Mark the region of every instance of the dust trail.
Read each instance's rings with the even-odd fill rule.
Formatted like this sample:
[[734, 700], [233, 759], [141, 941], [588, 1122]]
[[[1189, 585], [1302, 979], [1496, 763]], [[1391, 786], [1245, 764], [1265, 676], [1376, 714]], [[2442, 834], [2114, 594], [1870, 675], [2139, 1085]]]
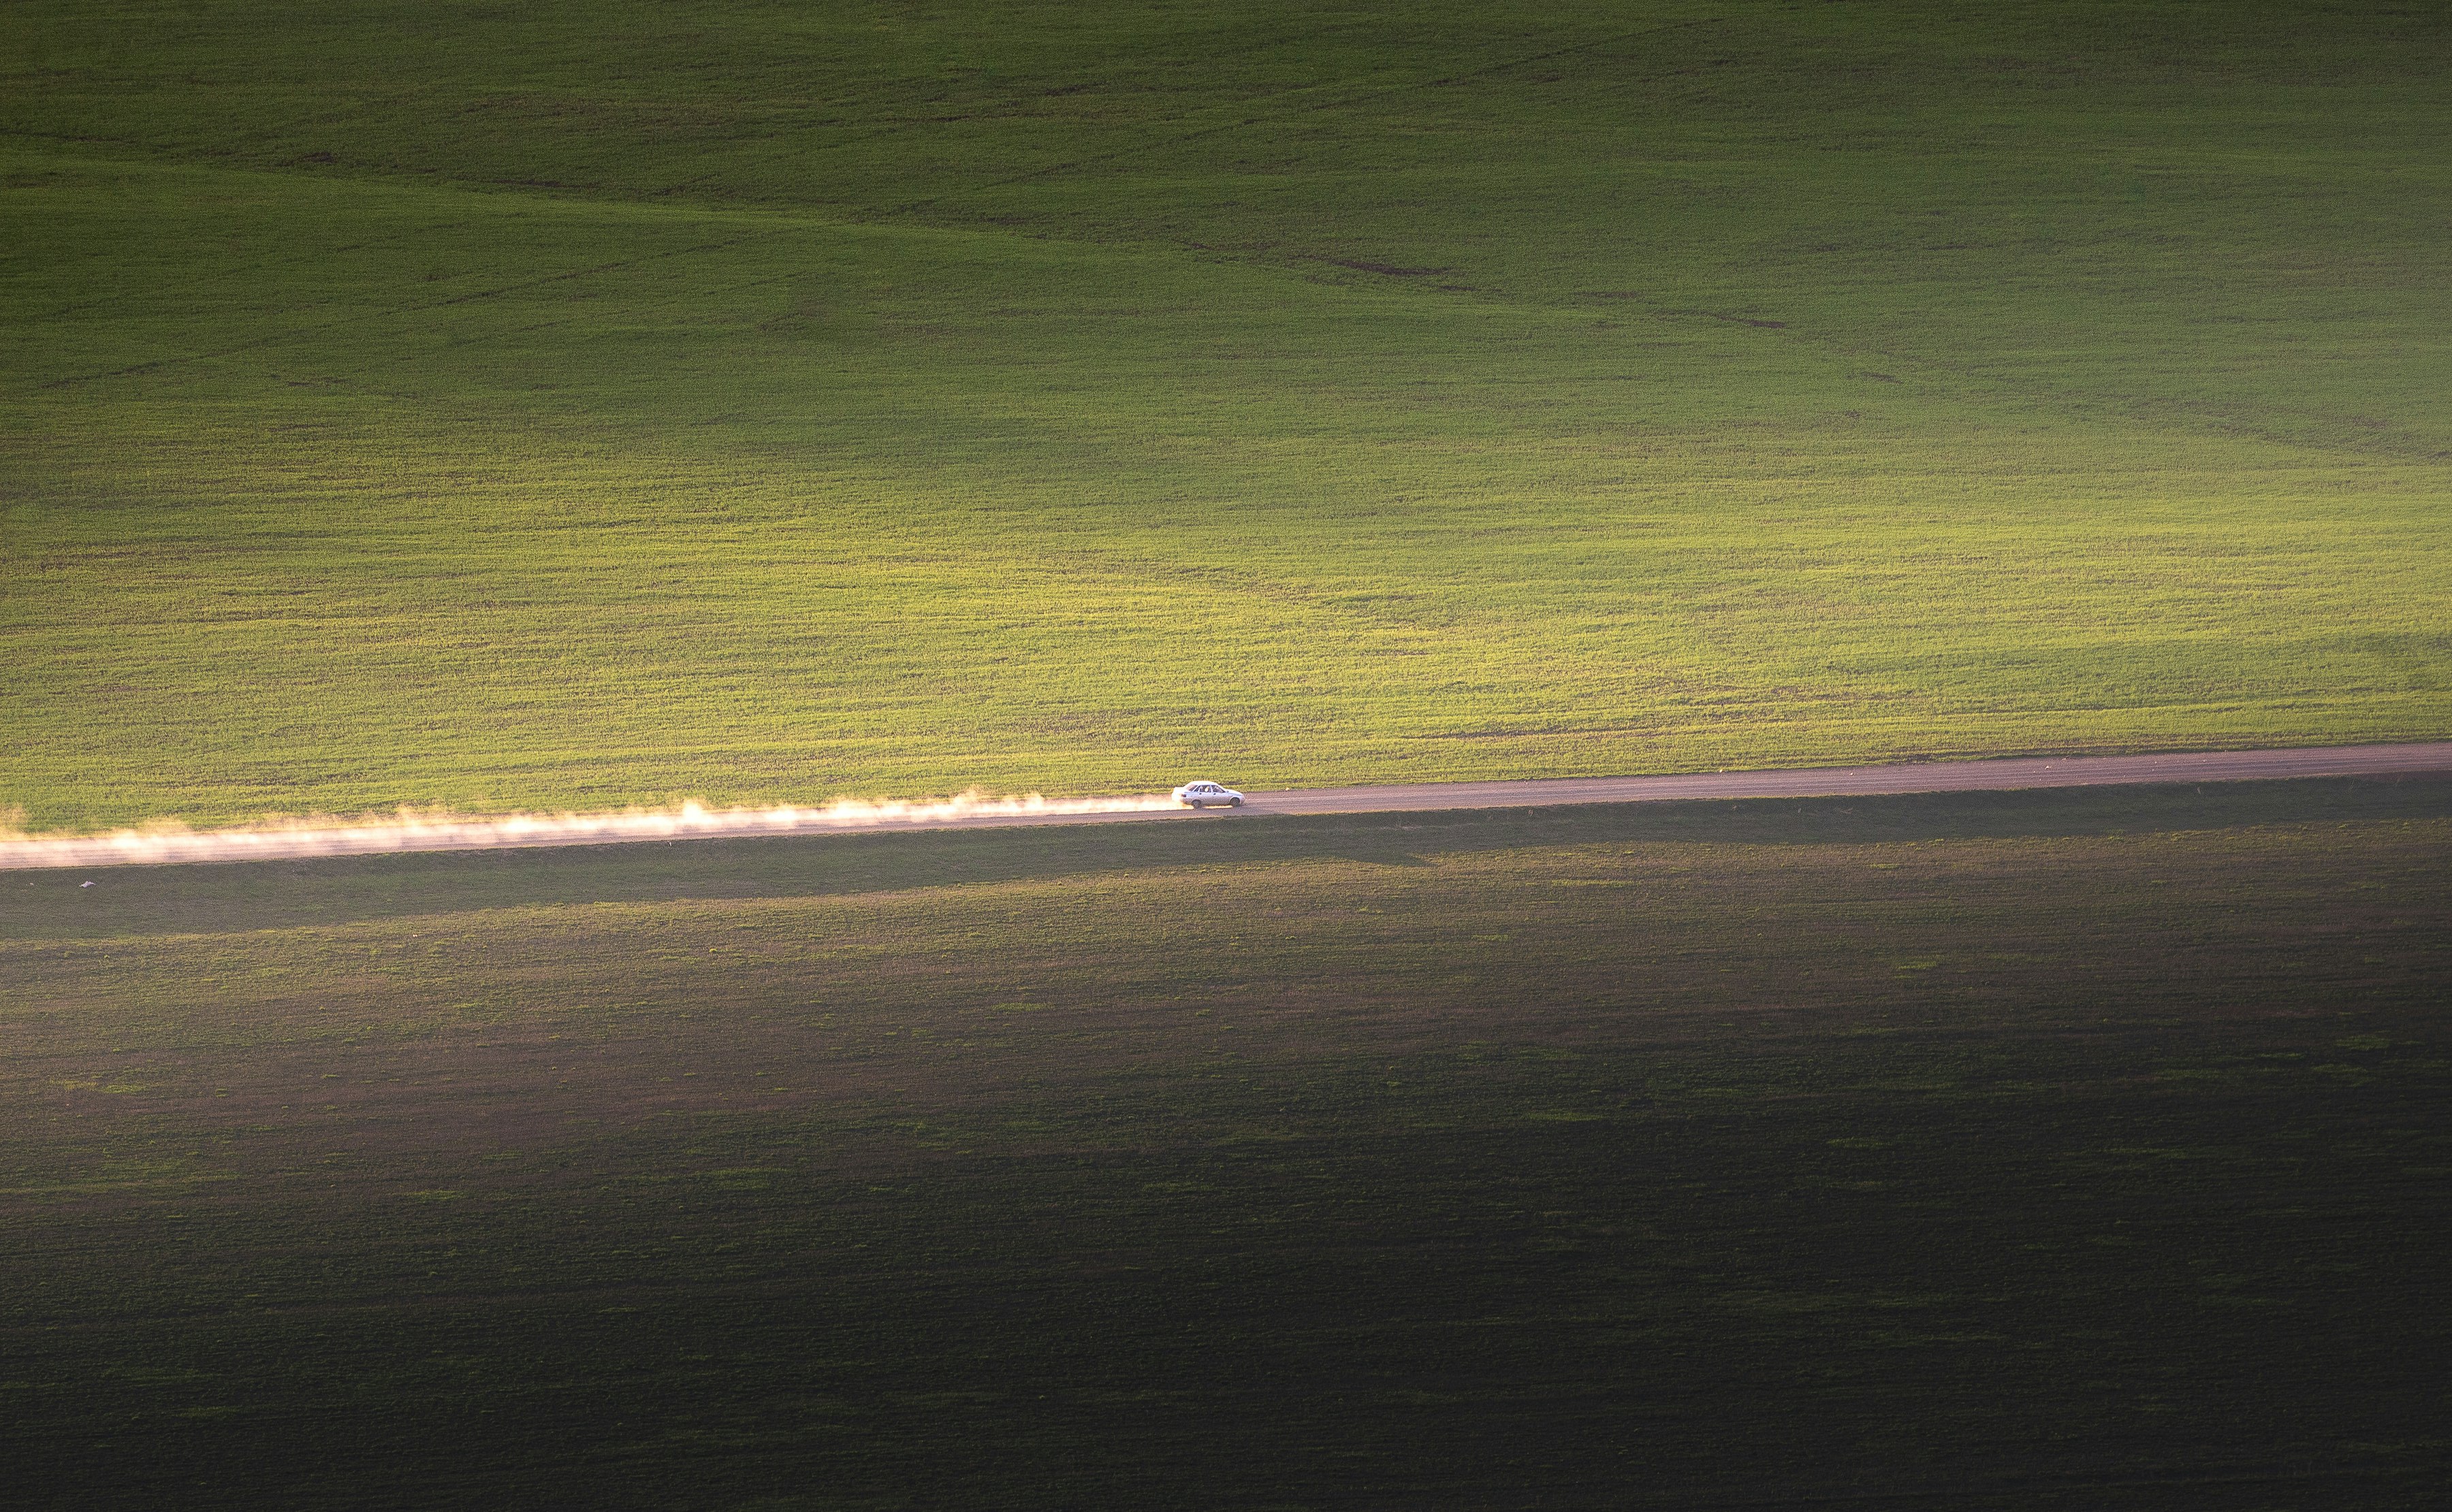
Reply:
[[474, 817], [405, 809], [392, 818], [347, 820], [325, 817], [267, 822], [221, 830], [195, 831], [171, 821], [90, 836], [42, 836], [0, 832], [0, 870], [207, 862], [683, 838], [768, 835], [1175, 811], [1178, 806], [1168, 796], [1050, 799], [1038, 795], [996, 798], [975, 790], [951, 798], [915, 801], [838, 800], [821, 807], [710, 809], [695, 801], [661, 811], [634, 809], [612, 814]]

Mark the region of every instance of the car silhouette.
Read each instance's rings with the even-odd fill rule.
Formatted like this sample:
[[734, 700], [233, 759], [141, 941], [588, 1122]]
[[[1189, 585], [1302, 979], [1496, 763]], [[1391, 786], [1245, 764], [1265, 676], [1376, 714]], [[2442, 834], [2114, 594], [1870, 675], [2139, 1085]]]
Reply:
[[1244, 800], [1243, 794], [1210, 781], [1196, 781], [1180, 785], [1173, 791], [1173, 797], [1179, 803], [1195, 809], [1200, 809], [1212, 804], [1240, 806]]

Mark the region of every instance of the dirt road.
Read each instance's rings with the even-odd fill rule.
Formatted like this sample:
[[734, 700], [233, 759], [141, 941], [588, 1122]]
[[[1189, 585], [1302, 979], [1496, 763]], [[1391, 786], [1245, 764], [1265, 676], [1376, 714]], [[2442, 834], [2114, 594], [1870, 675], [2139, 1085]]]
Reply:
[[1512, 807], [1692, 799], [1844, 795], [2262, 779], [2452, 770], [2452, 743], [2102, 756], [2011, 758], [1647, 776], [1386, 786], [1255, 793], [1248, 797], [1251, 813], [1311, 814]]
[[1233, 818], [1238, 816], [1537, 807], [1674, 800], [1876, 795], [2124, 784], [2187, 783], [2452, 770], [2452, 742], [2235, 752], [1992, 759], [1665, 776], [1420, 784], [1251, 793], [1243, 809], [1192, 813], [1159, 796], [1069, 799], [968, 797], [923, 803], [838, 803], [820, 808], [708, 810], [695, 805], [654, 813], [475, 818], [412, 816], [363, 823], [320, 822], [213, 832], [152, 829], [92, 836], [0, 839], [0, 870], [217, 862], [405, 852], [536, 847], [901, 829]]

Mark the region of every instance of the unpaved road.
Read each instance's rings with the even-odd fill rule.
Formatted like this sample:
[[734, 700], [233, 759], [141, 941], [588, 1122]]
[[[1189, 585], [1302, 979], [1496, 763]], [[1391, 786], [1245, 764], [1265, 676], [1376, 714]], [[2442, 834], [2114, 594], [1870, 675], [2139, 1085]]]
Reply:
[[519, 848], [914, 829], [1231, 818], [1239, 815], [1315, 815], [1562, 806], [1677, 800], [1851, 795], [2264, 779], [2452, 771], [2452, 742], [2236, 752], [1990, 759], [1666, 776], [1447, 783], [1252, 792], [1244, 808], [1193, 813], [1158, 796], [1083, 799], [959, 799], [924, 803], [839, 804], [820, 809], [634, 812], [621, 815], [424, 818], [344, 824], [329, 822], [217, 832], [150, 831], [91, 836], [0, 839], [0, 870], [219, 862], [428, 851]]
[[2452, 742], [2216, 753], [1990, 759], [1650, 776], [1431, 784], [1254, 793], [1248, 796], [1251, 813], [1315, 814], [1515, 807], [1693, 799], [1853, 795], [2262, 779], [2452, 770]]

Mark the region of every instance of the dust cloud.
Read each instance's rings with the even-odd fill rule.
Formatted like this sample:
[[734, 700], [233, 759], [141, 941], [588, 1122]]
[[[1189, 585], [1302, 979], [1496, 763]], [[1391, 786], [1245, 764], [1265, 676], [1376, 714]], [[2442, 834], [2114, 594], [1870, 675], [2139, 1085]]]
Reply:
[[1176, 810], [1174, 799], [1165, 795], [1053, 799], [1037, 795], [999, 797], [974, 791], [948, 798], [912, 801], [840, 799], [819, 807], [712, 809], [695, 801], [662, 810], [630, 809], [619, 813], [465, 816], [444, 812], [403, 809], [396, 816], [349, 820], [326, 817], [270, 820], [225, 829], [198, 831], [170, 820], [106, 834], [66, 836], [0, 832], [0, 870], [162, 864], [781, 835], [1042, 820]]

